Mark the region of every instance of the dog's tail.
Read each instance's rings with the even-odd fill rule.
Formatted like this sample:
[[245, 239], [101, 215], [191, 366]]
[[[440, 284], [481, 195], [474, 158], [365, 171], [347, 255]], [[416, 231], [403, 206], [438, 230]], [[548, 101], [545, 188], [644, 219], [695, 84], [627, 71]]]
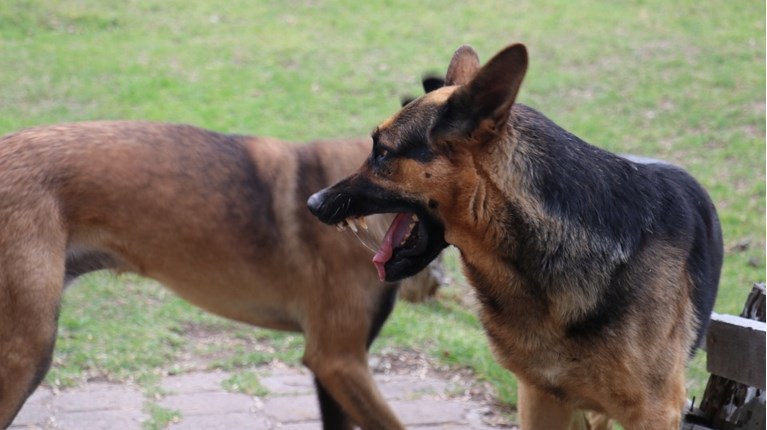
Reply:
[[693, 226], [693, 238], [687, 261], [687, 269], [691, 282], [692, 288], [689, 292], [693, 305], [698, 324], [695, 340], [689, 352], [691, 357], [705, 338], [718, 289], [724, 253], [723, 244], [722, 230], [715, 206], [710, 197], [703, 187], [691, 177], [685, 173], [688, 178], [683, 184], [690, 203]]

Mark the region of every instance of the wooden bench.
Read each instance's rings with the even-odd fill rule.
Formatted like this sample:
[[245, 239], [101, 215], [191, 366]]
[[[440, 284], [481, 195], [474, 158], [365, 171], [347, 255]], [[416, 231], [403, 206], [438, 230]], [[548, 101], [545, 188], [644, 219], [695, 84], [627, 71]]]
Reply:
[[765, 284], [755, 284], [740, 316], [713, 314], [708, 331], [706, 344], [707, 358], [707, 369], [711, 374], [699, 408], [693, 408], [686, 416], [681, 430], [765, 430], [765, 347]]

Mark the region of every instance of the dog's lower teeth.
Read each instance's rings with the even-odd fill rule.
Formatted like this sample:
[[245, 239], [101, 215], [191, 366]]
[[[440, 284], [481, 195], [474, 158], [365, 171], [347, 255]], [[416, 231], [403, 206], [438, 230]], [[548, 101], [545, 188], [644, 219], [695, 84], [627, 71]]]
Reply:
[[415, 226], [416, 226], [417, 222], [414, 222], [409, 224], [408, 231], [404, 236], [399, 246], [403, 246], [407, 241], [410, 237], [412, 233]]

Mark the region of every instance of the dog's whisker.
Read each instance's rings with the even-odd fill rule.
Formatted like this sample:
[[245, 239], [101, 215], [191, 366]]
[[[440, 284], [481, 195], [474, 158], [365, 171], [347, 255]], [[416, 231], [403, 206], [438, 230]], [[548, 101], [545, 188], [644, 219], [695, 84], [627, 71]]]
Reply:
[[353, 233], [357, 238], [363, 246], [364, 246], [375, 254], [377, 251], [377, 246], [373, 243], [373, 239], [369, 237], [369, 235], [361, 231], [353, 231]]

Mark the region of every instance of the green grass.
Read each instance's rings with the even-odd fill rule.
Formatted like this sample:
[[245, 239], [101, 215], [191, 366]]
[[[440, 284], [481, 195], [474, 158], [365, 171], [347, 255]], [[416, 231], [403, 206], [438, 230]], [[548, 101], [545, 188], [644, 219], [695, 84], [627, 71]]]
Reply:
[[229, 391], [242, 393], [253, 396], [263, 397], [269, 395], [269, 390], [261, 384], [260, 379], [257, 373], [252, 371], [245, 371], [241, 372], [238, 372], [222, 382], [223, 387]]
[[[294, 141], [362, 135], [397, 109], [399, 95], [420, 93], [418, 77], [428, 71], [442, 73], [454, 49], [465, 42], [473, 45], [485, 60], [508, 43], [522, 41], [528, 45], [532, 61], [519, 100], [540, 110], [577, 135], [607, 149], [664, 158], [688, 168], [710, 191], [720, 211], [727, 251], [716, 311], [738, 313], [752, 282], [765, 280], [765, 6], [762, 2], [637, 0], [612, 2], [531, 1], [415, 2], [392, 0], [381, 2], [325, 1], [254, 2], [75, 0], [4, 0], [0, 6], [0, 133], [40, 124], [103, 118], [146, 119], [190, 123], [218, 130], [274, 136]], [[150, 385], [177, 357], [190, 327], [230, 333], [231, 346], [204, 345], [191, 353], [212, 357], [217, 366], [232, 370], [278, 358], [297, 363], [300, 356], [300, 337], [250, 329], [203, 314], [156, 286], [132, 277], [111, 278], [95, 275], [66, 293], [54, 368], [47, 378], [50, 384], [73, 385], [92, 375], [134, 380]], [[494, 363], [474, 314], [447, 297], [435, 304], [399, 306], [382, 336], [382, 345], [424, 348], [446, 362], [475, 368], [480, 377], [494, 382], [503, 401], [515, 402], [514, 379]], [[698, 357], [691, 371], [691, 392], [699, 397], [704, 381], [704, 357]], [[250, 336], [265, 339], [272, 349], [254, 351]]]
[[146, 430], [161, 430], [166, 428], [171, 424], [180, 420], [182, 416], [179, 411], [170, 409], [164, 408], [154, 403], [146, 402], [145, 410], [149, 415], [149, 419], [148, 419], [142, 423], [142, 427]]

